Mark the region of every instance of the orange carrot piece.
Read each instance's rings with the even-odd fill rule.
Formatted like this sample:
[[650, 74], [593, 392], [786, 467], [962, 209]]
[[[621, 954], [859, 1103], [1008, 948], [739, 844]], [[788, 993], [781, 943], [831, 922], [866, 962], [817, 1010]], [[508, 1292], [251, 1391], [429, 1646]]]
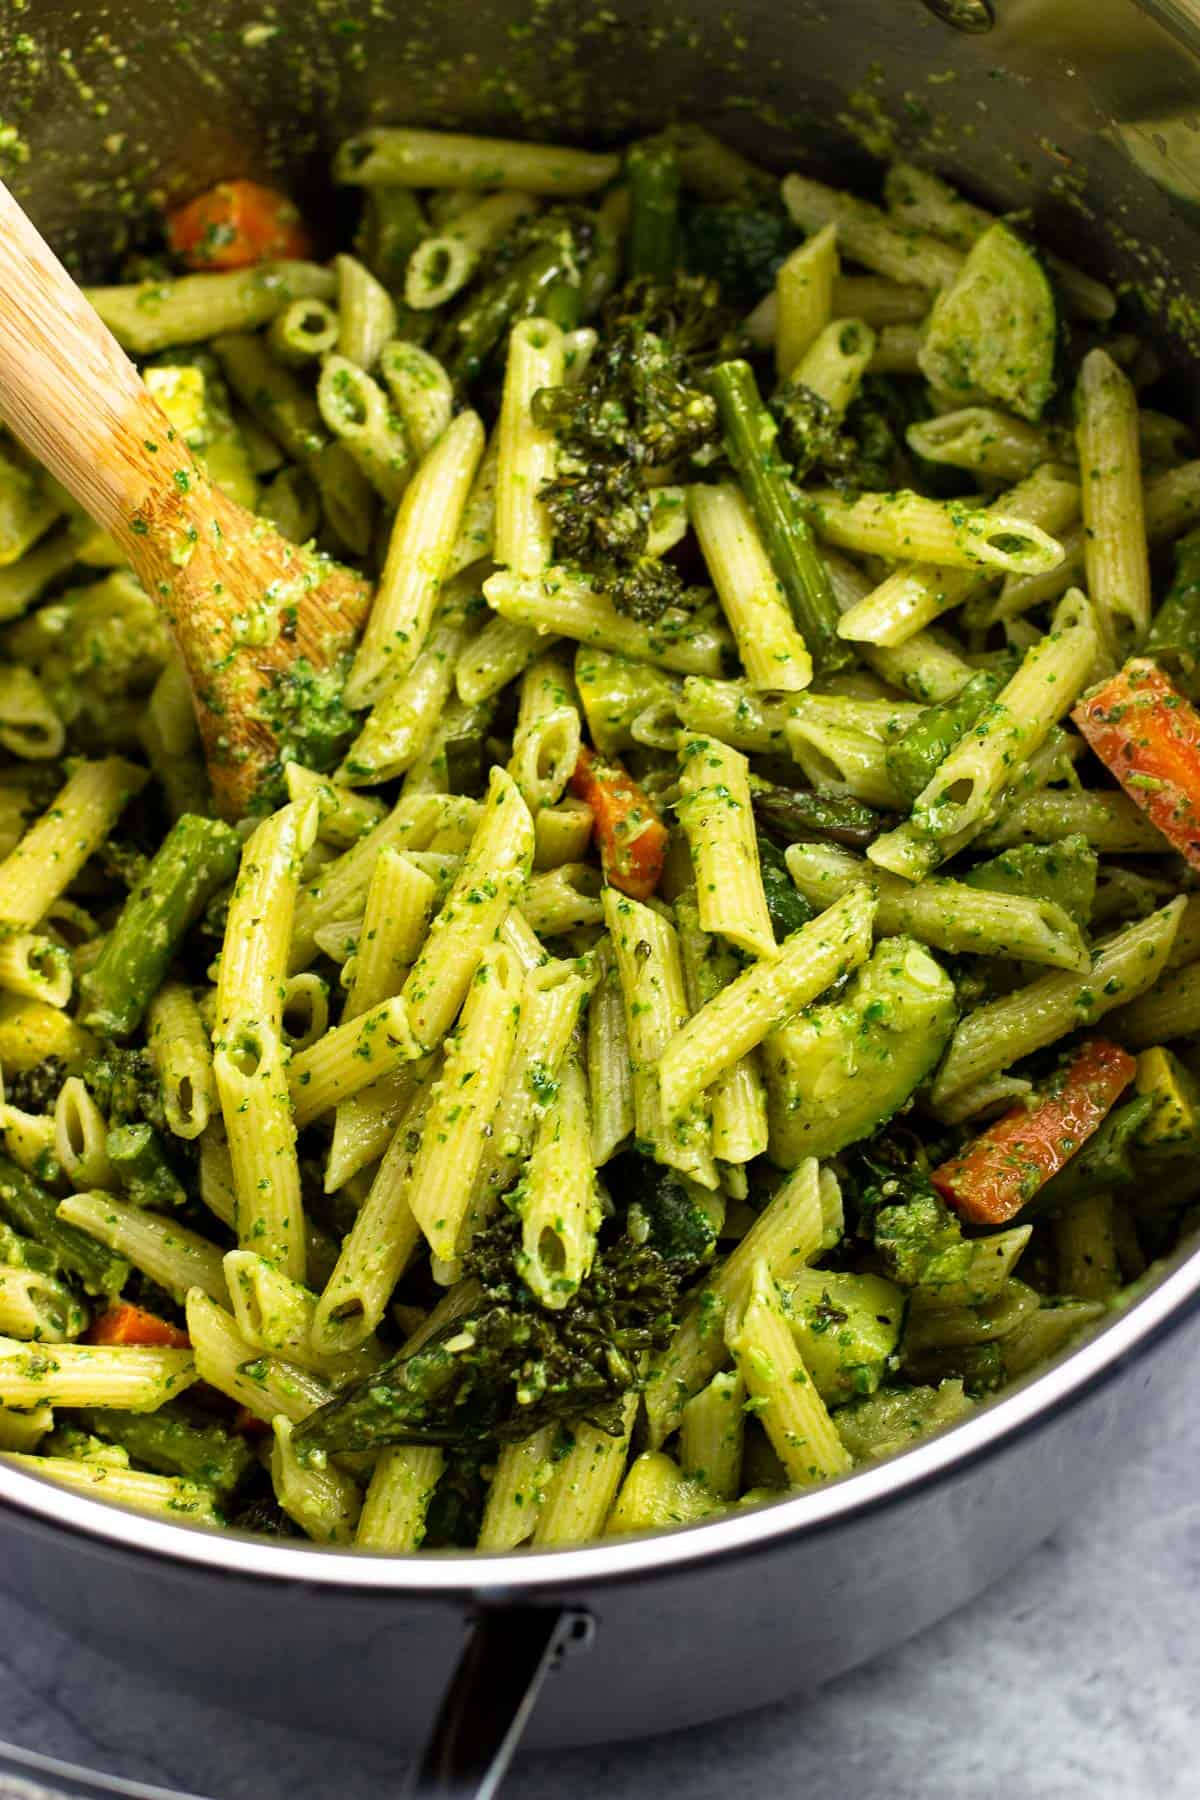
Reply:
[[312, 254], [312, 240], [297, 207], [287, 196], [250, 180], [238, 179], [221, 183], [168, 214], [167, 232], [170, 249], [192, 269], [206, 270], [235, 269], [273, 258], [306, 258]]
[[190, 1348], [190, 1339], [186, 1332], [146, 1309], [126, 1301], [115, 1301], [95, 1320], [84, 1338], [84, 1342], [99, 1345]]
[[1106, 1039], [1088, 1039], [1046, 1090], [1004, 1114], [961, 1152], [931, 1172], [932, 1184], [966, 1221], [982, 1226], [1008, 1223], [1069, 1160], [1100, 1125], [1136, 1072], [1136, 1059]]
[[1200, 715], [1151, 659], [1137, 657], [1078, 704], [1071, 715], [1088, 744], [1169, 843], [1194, 867], [1200, 868]]
[[619, 764], [602, 760], [586, 747], [581, 749], [571, 783], [573, 793], [588, 804], [593, 813], [593, 832], [599, 847], [606, 881], [631, 897], [644, 900], [654, 892], [662, 873], [668, 834], [651, 800]]

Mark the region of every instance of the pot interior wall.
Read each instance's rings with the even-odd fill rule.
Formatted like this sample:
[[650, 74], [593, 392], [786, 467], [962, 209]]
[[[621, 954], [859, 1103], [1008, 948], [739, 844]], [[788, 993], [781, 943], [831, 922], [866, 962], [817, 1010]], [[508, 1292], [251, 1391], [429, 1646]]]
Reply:
[[992, 0], [996, 28], [980, 36], [956, 30], [933, 12], [972, 13], [954, 0], [794, 0], [784, 9], [773, 0], [618, 1], [591, 9], [574, 0], [489, 0], [467, 6], [455, 0], [206, 0], [40, 1], [7, 9], [0, 27], [0, 168], [53, 241], [94, 274], [125, 245], [144, 240], [156, 201], [232, 174], [274, 171], [336, 222], [341, 201], [324, 182], [330, 145], [367, 121], [428, 123], [543, 137], [610, 139], [681, 116], [702, 120], [777, 168], [802, 155], [811, 167], [869, 180], [869, 158], [900, 150], [962, 179], [977, 197], [1007, 209], [1033, 208], [1046, 236], [1107, 277], [1133, 282], [1181, 348], [1200, 347], [1200, 325], [1185, 292], [1197, 260], [1195, 209], [1200, 193], [1200, 61], [1146, 11], [1160, 13], [1200, 46], [1193, 0], [1088, 0]]

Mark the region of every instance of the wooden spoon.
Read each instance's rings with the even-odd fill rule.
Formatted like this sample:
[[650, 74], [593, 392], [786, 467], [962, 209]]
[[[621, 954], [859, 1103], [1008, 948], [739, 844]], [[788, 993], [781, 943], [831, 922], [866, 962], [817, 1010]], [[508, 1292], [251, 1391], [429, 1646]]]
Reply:
[[218, 806], [230, 818], [252, 811], [281, 748], [271, 721], [271, 693], [295, 664], [326, 671], [346, 652], [366, 615], [371, 591], [361, 577], [290, 541], [216, 488], [146, 389], [134, 367], [10, 193], [0, 183], [0, 417], [97, 522], [115, 536], [145, 588], [164, 612], [188, 670], [201, 735]]

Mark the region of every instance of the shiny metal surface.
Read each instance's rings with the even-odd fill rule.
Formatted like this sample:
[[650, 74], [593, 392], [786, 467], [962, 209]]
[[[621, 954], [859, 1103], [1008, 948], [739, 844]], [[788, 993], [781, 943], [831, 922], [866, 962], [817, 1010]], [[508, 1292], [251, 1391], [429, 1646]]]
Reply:
[[[1180, 0], [994, 0], [995, 29], [980, 36], [953, 31], [919, 0], [792, 0], [784, 25], [776, 0], [645, 8], [620, 0], [589, 16], [567, 3], [464, 6], [461, 0], [310, 0], [305, 6], [216, 0], [190, 11], [145, 1], [41, 0], [0, 20], [0, 168], [54, 241], [93, 269], [140, 235], [156, 202], [225, 175], [275, 168], [336, 222], [347, 200], [322, 184], [329, 146], [364, 120], [452, 123], [535, 136], [612, 137], [676, 114], [699, 118], [779, 168], [801, 154], [812, 167], [870, 180], [871, 154], [903, 148], [998, 207], [1032, 208], [1046, 237], [1097, 273], [1137, 283], [1170, 356], [1200, 349], [1188, 295], [1200, 243], [1183, 140], [1200, 114], [1197, 8]], [[550, 1678], [530, 1735], [545, 1745], [658, 1730], [764, 1702], [837, 1674], [957, 1606], [1038, 1543], [1152, 1424], [1200, 1308], [1200, 1260], [1184, 1260], [1073, 1356], [940, 1439], [820, 1491], [665, 1536], [534, 1555], [379, 1558], [230, 1538], [123, 1513], [0, 1466], [0, 1545], [14, 1586], [99, 1641], [120, 1621], [121, 1649], [229, 1701], [398, 1743], [420, 1736], [461, 1647], [465, 1619], [478, 1604], [584, 1605], [598, 1621], [595, 1646]]]

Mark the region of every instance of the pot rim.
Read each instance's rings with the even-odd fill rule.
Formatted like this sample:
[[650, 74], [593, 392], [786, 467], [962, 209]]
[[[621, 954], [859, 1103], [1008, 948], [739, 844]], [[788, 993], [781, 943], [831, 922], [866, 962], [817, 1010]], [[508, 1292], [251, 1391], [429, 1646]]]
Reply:
[[576, 1547], [490, 1554], [473, 1551], [420, 1551], [397, 1554], [274, 1543], [247, 1535], [158, 1519], [60, 1486], [0, 1457], [0, 1509], [14, 1509], [120, 1552], [163, 1559], [223, 1575], [428, 1599], [535, 1600], [540, 1596], [687, 1570], [688, 1566], [764, 1550], [782, 1541], [843, 1524], [994, 1455], [1016, 1437], [1043, 1424], [1119, 1375], [1200, 1310], [1200, 1248], [1179, 1251], [1153, 1288], [1042, 1373], [1036, 1373], [937, 1437], [819, 1488], [689, 1526]]

